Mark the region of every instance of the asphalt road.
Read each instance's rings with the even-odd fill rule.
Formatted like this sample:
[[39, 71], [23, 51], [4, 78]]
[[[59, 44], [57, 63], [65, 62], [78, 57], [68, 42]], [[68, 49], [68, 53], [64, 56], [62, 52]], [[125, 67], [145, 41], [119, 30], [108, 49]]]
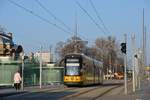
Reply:
[[109, 92], [112, 91], [117, 88], [119, 89], [115, 91], [117, 92], [118, 91], [122, 91], [122, 88], [120, 88], [123, 84], [122, 85], [122, 81], [108, 81], [103, 85], [92, 86], [84, 87], [68, 87], [70, 88], [65, 87], [53, 88], [48, 88], [35, 91], [34, 89], [27, 92], [15, 95], [13, 95], [7, 96], [2, 98], [2, 100], [98, 100], [103, 98], [100, 98]]
[[2, 98], [0, 98], [2, 100], [150, 100], [150, 81], [148, 81], [146, 80], [141, 82], [141, 89], [136, 91], [134, 94], [132, 91], [132, 82], [129, 82], [128, 85], [128, 95], [125, 95], [124, 92], [123, 80], [119, 81], [112, 80], [114, 81], [108, 80], [110, 81], [106, 81], [104, 85], [91, 86], [85, 87], [69, 87], [69, 88], [64, 86], [43, 88], [41, 89], [36, 89], [32, 88], [28, 91], [23, 93], [20, 93], [15, 95], [5, 96]]

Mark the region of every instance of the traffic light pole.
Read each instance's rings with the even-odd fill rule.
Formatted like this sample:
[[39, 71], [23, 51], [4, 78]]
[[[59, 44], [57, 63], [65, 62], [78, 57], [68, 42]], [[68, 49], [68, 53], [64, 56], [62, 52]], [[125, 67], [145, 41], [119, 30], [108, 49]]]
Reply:
[[[126, 95], [127, 93], [127, 72], [126, 74], [127, 66], [127, 56], [124, 52], [124, 91]], [[127, 35], [125, 34], [124, 33], [125, 43], [127, 43]]]

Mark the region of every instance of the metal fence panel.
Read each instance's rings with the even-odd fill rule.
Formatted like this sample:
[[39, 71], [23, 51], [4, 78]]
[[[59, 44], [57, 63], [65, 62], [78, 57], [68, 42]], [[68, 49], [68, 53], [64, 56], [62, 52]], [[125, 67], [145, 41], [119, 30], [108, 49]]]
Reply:
[[[51, 84], [54, 83], [58, 83], [62, 84], [63, 82], [63, 67], [44, 67], [43, 65], [42, 70], [42, 84], [45, 85]], [[30, 65], [26, 66], [24, 68], [24, 85], [26, 86], [39, 85], [40, 69], [36, 64], [36, 67], [34, 67]]]
[[[9, 86], [13, 85], [13, 79], [14, 73], [18, 70], [20, 70], [21, 73], [21, 67], [22, 69], [21, 63], [4, 63], [2, 64], [1, 62], [0, 67], [0, 86], [4, 86], [9, 85]], [[58, 83], [62, 84], [63, 82], [63, 75], [64, 71], [63, 67], [49, 67], [43, 66], [42, 69], [42, 84], [45, 85], [54, 83]], [[26, 63], [24, 65], [24, 77], [23, 75], [24, 82], [24, 86], [28, 86], [39, 85], [40, 70], [39, 65], [36, 64]]]
[[13, 79], [14, 73], [18, 70], [20, 70], [20, 64], [13, 64], [15, 63], [11, 64], [5, 64], [7, 63], [3, 64], [0, 64], [0, 86], [6, 85], [5, 86], [9, 85], [13, 85]]
[[42, 74], [42, 83], [45, 84], [58, 83], [62, 84], [63, 82], [63, 68], [61, 67], [45, 67], [44, 69], [43, 67]]

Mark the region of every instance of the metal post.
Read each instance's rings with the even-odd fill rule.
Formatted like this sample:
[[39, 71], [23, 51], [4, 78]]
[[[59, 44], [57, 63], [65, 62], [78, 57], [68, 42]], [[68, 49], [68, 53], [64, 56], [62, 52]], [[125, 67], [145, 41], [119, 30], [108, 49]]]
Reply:
[[112, 72], [111, 59], [111, 53], [109, 56], [109, 67], [110, 79], [112, 79]]
[[107, 81], [108, 79], [108, 72], [109, 68], [107, 66], [107, 73], [106, 77], [107, 75]]
[[116, 68], [115, 73], [118, 73], [118, 68], [117, 70], [118, 65], [118, 61], [116, 59], [116, 67], [115, 65]]
[[139, 61], [140, 61], [139, 58], [140, 58], [139, 55], [139, 51], [138, 49], [137, 56], [137, 62], [138, 74], [138, 81], [137, 79], [138, 86], [137, 86], [140, 91], [140, 66], [141, 68]]
[[138, 61], [138, 56], [136, 51], [136, 54], [134, 56], [134, 60], [135, 64], [134, 62], [135, 70], [135, 86], [138, 87], [138, 78], [139, 80], [138, 76], [139, 78], [139, 74]]
[[[147, 35], [146, 31], [147, 33], [146, 27], [145, 25], [144, 30], [144, 45], [143, 43], [144, 47], [144, 51], [143, 49], [144, 53], [144, 67], [148, 68], [147, 60], [147, 49], [146, 40], [147, 42], [146, 33]], [[150, 78], [149, 74], [150, 76], [149, 68], [148, 71], [145, 72], [148, 74], [146, 74], [149, 81], [150, 83]]]
[[42, 88], [42, 47], [41, 45], [40, 57], [40, 78], [39, 85], [40, 83], [40, 88]]
[[[143, 53], [142, 51], [142, 69], [144, 69], [145, 65], [145, 27], [144, 29], [145, 25], [145, 22], [144, 24], [145, 20], [144, 17], [145, 19], [144, 14], [145, 16], [144, 11], [144, 7], [143, 9], [143, 34], [142, 32], [143, 36], [143, 37], [142, 41], [143, 39], [142, 49]], [[143, 72], [143, 74], [144, 74], [144, 73]]]
[[[124, 91], [126, 95], [127, 93], [127, 76], [126, 72], [127, 66], [127, 56], [128, 55], [124, 54], [124, 86], [125, 90]], [[128, 35], [124, 34], [125, 42], [127, 45], [127, 36]], [[127, 47], [127, 46], [126, 45], [126, 47]]]
[[21, 89], [24, 90], [24, 53], [22, 53], [22, 59], [21, 57], [22, 65], [22, 80]]
[[141, 82], [142, 72], [143, 68], [141, 68], [142, 66], [142, 53], [143, 55], [141, 47], [139, 50], [138, 48], [138, 53], [139, 57], [138, 55], [138, 61], [139, 73], [139, 91], [141, 88]]
[[53, 61], [52, 58], [52, 46], [51, 44], [49, 48], [50, 52], [49, 50], [50, 54], [50, 56], [49, 61], [52, 62]]
[[132, 51], [133, 49], [132, 54], [132, 67], [133, 65], [132, 70], [132, 78], [133, 88], [133, 92], [135, 92], [135, 59], [134, 61], [135, 57], [134, 59], [135, 49], [135, 34], [132, 34], [131, 38], [132, 40]]

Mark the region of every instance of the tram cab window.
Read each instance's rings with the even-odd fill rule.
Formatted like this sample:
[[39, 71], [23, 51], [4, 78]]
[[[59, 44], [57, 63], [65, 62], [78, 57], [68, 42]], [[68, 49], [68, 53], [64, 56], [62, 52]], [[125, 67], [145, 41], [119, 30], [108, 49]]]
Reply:
[[65, 74], [68, 75], [79, 75], [80, 73], [80, 66], [79, 59], [67, 59], [66, 62]]
[[79, 75], [80, 74], [79, 71], [79, 67], [73, 66], [66, 66], [66, 75]]

